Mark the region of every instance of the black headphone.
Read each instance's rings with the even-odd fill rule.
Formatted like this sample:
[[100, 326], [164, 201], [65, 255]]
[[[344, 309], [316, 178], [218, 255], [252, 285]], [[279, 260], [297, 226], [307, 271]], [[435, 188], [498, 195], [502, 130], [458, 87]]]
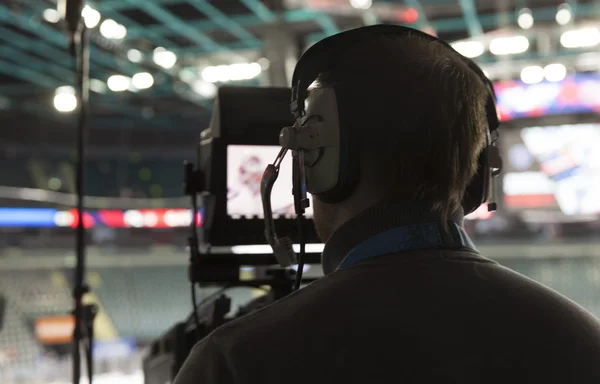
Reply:
[[[493, 178], [499, 175], [502, 167], [502, 160], [496, 144], [499, 124], [495, 105], [496, 99], [492, 84], [479, 67], [471, 60], [460, 55], [448, 44], [435, 37], [407, 27], [387, 25], [375, 25], [351, 30], [337, 34], [320, 41], [305, 52], [296, 65], [292, 82], [291, 111], [296, 120], [294, 127], [283, 128], [280, 135], [280, 144], [291, 151], [304, 151], [304, 159], [307, 191], [325, 203], [336, 203], [344, 200], [352, 193], [358, 183], [359, 175], [358, 156], [353, 155], [353, 149], [357, 147], [357, 139], [348, 127], [344, 88], [352, 85], [342, 84], [316, 90], [308, 97], [308, 88], [316, 80], [319, 75], [330, 70], [336, 65], [341, 54], [356, 44], [370, 38], [388, 35], [397, 36], [416, 36], [441, 43], [454, 52], [480, 77], [488, 89], [486, 105], [487, 124], [486, 131], [486, 145], [479, 158], [477, 174], [467, 188], [462, 204], [465, 214], [471, 213], [488, 200], [493, 189]], [[489, 210], [496, 210], [495, 202], [491, 201], [488, 205]]]

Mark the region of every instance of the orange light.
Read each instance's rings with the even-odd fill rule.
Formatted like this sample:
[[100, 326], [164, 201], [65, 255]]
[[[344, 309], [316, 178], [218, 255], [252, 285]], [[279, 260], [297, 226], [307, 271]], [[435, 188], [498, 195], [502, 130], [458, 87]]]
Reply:
[[60, 316], [38, 318], [35, 322], [35, 334], [40, 342], [47, 345], [52, 344], [65, 344], [72, 341], [74, 326], [75, 322], [74, 317], [70, 315]]

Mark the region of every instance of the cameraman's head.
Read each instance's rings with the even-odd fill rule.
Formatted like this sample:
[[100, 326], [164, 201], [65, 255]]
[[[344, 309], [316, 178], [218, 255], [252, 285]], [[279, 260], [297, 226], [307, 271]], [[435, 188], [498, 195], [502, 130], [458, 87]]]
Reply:
[[314, 199], [315, 226], [323, 242], [342, 224], [366, 208], [384, 201], [395, 203], [425, 202], [444, 219], [460, 209], [465, 189], [476, 172], [478, 156], [485, 144], [486, 118], [485, 114], [486, 88], [483, 82], [456, 54], [440, 43], [429, 41], [417, 36], [392, 37], [382, 36], [356, 45], [339, 57], [339, 64], [327, 73], [322, 73], [312, 87], [312, 91], [342, 83], [350, 86], [345, 98], [349, 104], [347, 120], [353, 135], [358, 135], [359, 151], [355, 155], [360, 159], [360, 181], [352, 195], [341, 203], [329, 204]]

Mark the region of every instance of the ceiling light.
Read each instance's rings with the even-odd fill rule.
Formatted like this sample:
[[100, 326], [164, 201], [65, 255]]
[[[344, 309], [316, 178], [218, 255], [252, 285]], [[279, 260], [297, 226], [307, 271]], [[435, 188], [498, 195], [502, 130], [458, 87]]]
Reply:
[[249, 80], [258, 76], [263, 71], [259, 63], [242, 63], [240, 64], [224, 65], [207, 67], [202, 72], [202, 78], [206, 81], [211, 83], [232, 81]]
[[220, 66], [214, 66], [208, 67], [203, 70], [201, 74], [202, 78], [206, 81], [212, 83], [228, 81], [230, 80], [228, 74], [228, 65], [222, 65]]
[[560, 42], [563, 47], [568, 48], [577, 48], [592, 47], [600, 44], [600, 28], [583, 28], [582, 29], [567, 31], [562, 34], [560, 38]]
[[528, 50], [529, 46], [529, 40], [524, 36], [517, 35], [517, 36], [506, 37], [498, 38], [493, 39], [490, 43], [490, 52], [495, 55], [504, 55], [519, 54], [524, 52]]
[[529, 66], [522, 69], [520, 76], [522, 82], [526, 84], [534, 84], [542, 82], [544, 78], [544, 69], [540, 66]]
[[570, 6], [568, 4], [564, 3], [559, 6], [555, 17], [556, 21], [559, 25], [564, 25], [568, 24], [571, 20], [572, 18], [572, 14]]
[[56, 23], [60, 21], [61, 16], [59, 12], [55, 9], [50, 8], [43, 11], [43, 18], [48, 22], [52, 23]]
[[143, 56], [142, 52], [136, 49], [130, 49], [129, 51], [128, 49], [127, 56], [128, 58], [131, 62], [138, 63], [143, 60]]
[[152, 75], [150, 73], [144, 72], [143, 72], [135, 74], [132, 78], [132, 85], [137, 88], [140, 89], [145, 89], [149, 88], [154, 84], [154, 80]]
[[357, 9], [365, 10], [369, 9], [372, 5], [372, 0], [351, 0], [349, 1], [351, 6]]
[[86, 5], [82, 10], [82, 16], [84, 20], [84, 22], [87, 28], [93, 28], [97, 26], [100, 21], [101, 17], [101, 14], [96, 10], [92, 8], [88, 5]]
[[59, 93], [54, 96], [54, 106], [57, 111], [65, 113], [74, 111], [77, 107], [77, 99], [74, 94], [64, 93]]
[[557, 63], [551, 64], [545, 66], [543, 70], [544, 72], [544, 76], [548, 81], [553, 82], [559, 82], [563, 80], [566, 76], [567, 71], [565, 66], [562, 64]]
[[158, 65], [166, 69], [172, 68], [175, 64], [177, 60], [177, 56], [172, 52], [167, 50], [162, 47], [157, 47], [153, 53], [153, 61]]
[[127, 32], [126, 28], [118, 23], [111, 19], [106, 19], [100, 26], [100, 32], [105, 38], [112, 39], [122, 39], [126, 36]]
[[247, 80], [252, 79], [258, 76], [262, 71], [260, 64], [256, 63], [243, 63], [241, 64], [234, 64], [230, 65], [228, 69], [230, 72], [230, 79], [233, 81]]
[[107, 82], [108, 88], [112, 91], [117, 92], [121, 92], [126, 90], [130, 87], [131, 81], [128, 77], [120, 75], [113, 75], [108, 78]]
[[453, 48], [462, 55], [468, 58], [474, 58], [482, 55], [485, 51], [484, 44], [478, 41], [460, 41], [452, 44]]
[[523, 8], [519, 13], [518, 19], [517, 21], [519, 26], [523, 29], [529, 29], [533, 26], [534, 22], [534, 19], [531, 10], [527, 8]]

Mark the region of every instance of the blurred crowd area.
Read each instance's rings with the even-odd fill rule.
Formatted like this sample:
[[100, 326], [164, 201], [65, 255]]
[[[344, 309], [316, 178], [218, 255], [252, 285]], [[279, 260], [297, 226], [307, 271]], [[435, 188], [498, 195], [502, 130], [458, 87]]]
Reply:
[[[86, 188], [86, 194], [91, 196], [108, 197], [141, 198], [152, 198], [156, 199], [178, 197], [182, 197], [183, 163], [185, 158], [146, 157], [133, 151], [129, 156], [123, 158], [99, 157], [89, 159], [85, 169], [87, 181]], [[76, 155], [60, 155], [41, 157], [31, 157], [27, 155], [15, 155], [8, 149], [0, 159], [0, 167], [3, 171], [2, 186], [37, 189], [71, 194], [75, 194]]]

